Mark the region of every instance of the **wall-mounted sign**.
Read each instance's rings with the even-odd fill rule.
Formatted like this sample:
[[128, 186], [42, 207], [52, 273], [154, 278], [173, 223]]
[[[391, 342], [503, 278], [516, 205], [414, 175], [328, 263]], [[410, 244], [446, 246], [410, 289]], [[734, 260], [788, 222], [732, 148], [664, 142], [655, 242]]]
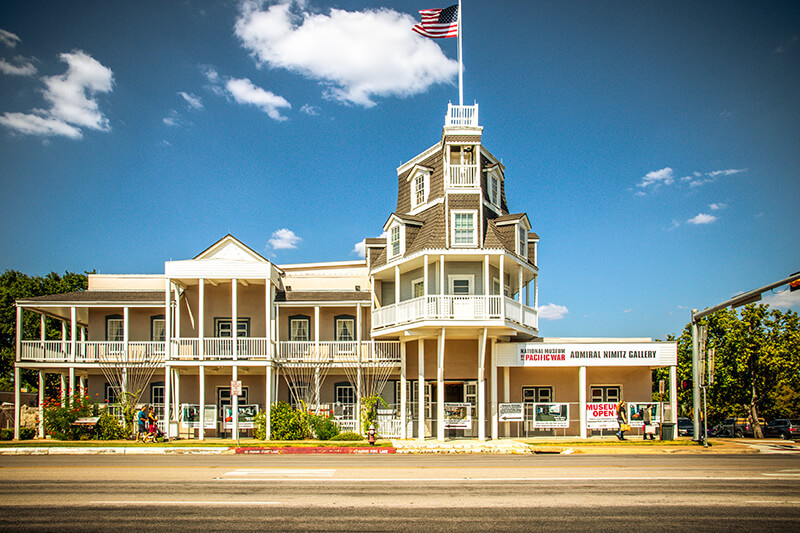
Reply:
[[650, 410], [651, 424], [660, 424], [661, 420], [659, 405], [660, 404], [653, 402], [633, 403], [628, 404], [629, 414], [629, 422], [632, 427], [642, 427], [644, 423], [644, 414], [646, 410]]
[[498, 417], [500, 422], [520, 422], [524, 421], [524, 403], [499, 403], [498, 408]]
[[472, 423], [471, 409], [472, 407], [470, 403], [444, 403], [444, 428], [449, 429], [471, 429]]
[[616, 403], [586, 403], [586, 423], [588, 429], [618, 429]]
[[[255, 418], [259, 411], [259, 407], [256, 403], [251, 405], [238, 405], [238, 429], [255, 429]], [[230, 405], [223, 405], [224, 421], [223, 429], [233, 429], [232, 413], [232, 409]]]
[[569, 404], [565, 403], [535, 403], [533, 407], [533, 428], [569, 428]]
[[497, 344], [497, 365], [503, 367], [535, 367], [539, 368], [554, 367], [609, 366], [677, 366], [677, 344], [673, 342], [651, 342], [649, 343], [603, 343], [581, 344], [529, 343], [509, 343]]
[[[192, 428], [200, 428], [200, 409], [199, 404], [181, 404], [181, 421], [185, 427]], [[204, 429], [213, 429], [216, 427], [217, 419], [217, 407], [214, 405], [205, 405]]]

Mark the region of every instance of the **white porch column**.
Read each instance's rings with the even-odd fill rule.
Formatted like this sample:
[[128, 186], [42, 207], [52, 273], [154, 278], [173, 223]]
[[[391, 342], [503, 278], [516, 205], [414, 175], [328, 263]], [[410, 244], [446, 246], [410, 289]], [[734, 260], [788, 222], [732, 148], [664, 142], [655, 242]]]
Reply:
[[[362, 308], [361, 303], [358, 303], [356, 307], [356, 333], [357, 349], [359, 354], [361, 353], [362, 333], [362, 323], [361, 325], [362, 317]], [[376, 355], [373, 350], [372, 357], [375, 361]]]
[[[232, 429], [231, 436], [232, 440], [238, 440], [239, 429], [238, 422], [238, 397], [231, 394], [230, 399], [231, 399], [232, 419]], [[238, 381], [238, 366], [235, 362], [232, 368], [232, 381]]]
[[482, 335], [479, 338], [479, 350], [478, 379], [478, 438], [480, 442], [486, 440], [486, 387], [484, 374], [485, 370], [486, 345], [488, 334], [488, 328], [484, 327]]
[[[20, 424], [21, 402], [21, 369], [15, 365], [14, 370], [14, 440], [20, 440]], [[63, 373], [62, 375], [62, 383], [63, 381]]]
[[[231, 281], [232, 286], [231, 291], [231, 326], [232, 330], [231, 332], [233, 348], [232, 349], [233, 359], [235, 362], [238, 358], [238, 280], [234, 277]], [[233, 413], [234, 421], [236, 420], [236, 412]]]
[[533, 306], [538, 309], [538, 274], [534, 279], [534, 302]]
[[171, 366], [167, 364], [165, 367], [164, 396], [164, 421], [166, 425], [166, 432], [168, 437], [172, 437], [169, 433], [169, 423], [171, 420], [171, 376]]
[[[507, 403], [510, 402], [510, 367], [505, 366], [507, 367], [503, 367], [503, 377], [504, 383], [503, 398], [503, 402]], [[510, 437], [510, 423], [505, 421], [504, 426], [504, 432], [506, 437]]]
[[39, 438], [45, 438], [44, 427], [44, 423], [43, 406], [45, 398], [45, 388], [46, 376], [44, 371], [40, 370], [38, 373], [39, 382], [38, 403], [38, 414], [39, 418], [38, 425], [38, 434]]
[[424, 369], [425, 365], [424, 346], [425, 341], [423, 337], [418, 340], [418, 371], [417, 392], [418, 414], [417, 420], [418, 426], [418, 440], [425, 440], [425, 374]]
[[524, 319], [523, 298], [522, 293], [523, 289], [524, 273], [521, 265], [518, 270], [518, 289], [517, 300], [519, 303], [519, 315], [518, 319], [520, 324], [524, 324]]
[[[677, 391], [677, 366], [670, 366], [669, 371], [669, 398], [672, 418], [671, 422], [676, 423], [678, 418]], [[675, 435], [677, 435], [677, 426], [675, 429]]]
[[66, 383], [66, 379], [64, 374], [63, 372], [59, 374], [60, 378], [60, 387], [61, 403], [64, 404], [67, 400]]
[[[400, 310], [399, 309], [400, 299], [401, 292], [400, 294], [400, 270], [399, 265], [394, 267], [395, 281], [395, 301], [396, 309]], [[401, 318], [396, 314], [396, 320], [399, 320]]]
[[174, 385], [173, 404], [173, 408], [175, 415], [175, 419], [179, 421], [180, 415], [180, 384], [180, 368], [175, 368], [173, 372], [174, 372]]
[[[320, 309], [318, 305], [314, 309], [315, 315], [314, 333], [315, 351], [315, 357], [320, 359]], [[316, 405], [315, 410], [318, 414], [319, 406], [320, 383], [319, 374], [319, 367], [317, 366], [314, 375], [314, 397]]]
[[446, 295], [445, 272], [445, 256], [440, 254], [439, 271], [439, 291], [438, 291], [440, 295]]
[[[205, 345], [204, 341], [205, 333], [205, 281], [203, 277], [198, 280], [198, 297], [199, 301], [198, 306], [199, 310], [198, 325], [198, 355], [201, 362], [204, 358], [205, 354]], [[204, 410], [201, 405], [201, 418]], [[200, 435], [202, 436], [203, 432], [201, 428]]]
[[[171, 296], [171, 281], [168, 277], [165, 281], [165, 356], [165, 360], [168, 361], [171, 359], [172, 337]], [[165, 414], [165, 422], [168, 421]]]
[[79, 392], [82, 397], [86, 395], [86, 378], [84, 375], [80, 375], [79, 377], [78, 375], [78, 384]]
[[579, 411], [580, 435], [581, 438], [587, 438], [588, 434], [586, 422], [586, 411], [587, 389], [587, 367], [582, 365], [579, 369], [579, 403], [578, 407]]
[[483, 280], [484, 308], [484, 318], [488, 319], [491, 313], [491, 309], [490, 302], [491, 291], [489, 265], [489, 255], [485, 254], [483, 262]]
[[[43, 313], [40, 316], [40, 340], [43, 344], [44, 343], [46, 339], [46, 317]], [[21, 308], [18, 308], [18, 311], [21, 311]]]
[[403, 439], [408, 439], [407, 430], [407, 380], [406, 357], [406, 342], [402, 341], [400, 343], [400, 354], [401, 358], [400, 365], [400, 407], [401, 435], [399, 436]]
[[500, 311], [501, 319], [505, 320], [506, 316], [505, 311], [505, 274], [504, 270], [505, 266], [505, 255], [504, 253], [500, 255], [499, 269], [500, 289]]
[[199, 420], [200, 426], [198, 432], [198, 439], [202, 441], [204, 438], [205, 414], [205, 366], [201, 364], [198, 368], [199, 384], [199, 406], [200, 404]]
[[273, 393], [273, 374], [272, 361], [269, 360], [266, 367], [265, 400], [265, 440], [271, 440], [271, 408]]
[[71, 306], [70, 309], [70, 359], [73, 363], [76, 359], [77, 351], [77, 312], [75, 306]]
[[66, 322], [62, 320], [61, 323], [61, 353], [65, 358], [67, 354], [67, 333]]
[[491, 369], [490, 382], [491, 396], [492, 440], [498, 440], [499, 436], [498, 398], [498, 383], [497, 374], [498, 370], [496, 358], [496, 340], [494, 337], [491, 341]]
[[445, 440], [444, 415], [444, 365], [445, 343], [445, 328], [443, 327], [439, 335], [437, 345], [437, 422], [437, 439], [441, 441]]
[[[423, 294], [426, 298], [430, 294], [429, 287], [429, 264], [429, 258], [428, 254], [424, 254], [423, 259]], [[427, 302], [424, 306], [424, 311], [427, 317]]]
[[74, 366], [71, 366], [68, 373], [69, 383], [67, 390], [68, 390], [68, 394], [70, 399], [70, 403], [72, 403], [75, 395], [74, 393], [75, 381], [75, 370]]

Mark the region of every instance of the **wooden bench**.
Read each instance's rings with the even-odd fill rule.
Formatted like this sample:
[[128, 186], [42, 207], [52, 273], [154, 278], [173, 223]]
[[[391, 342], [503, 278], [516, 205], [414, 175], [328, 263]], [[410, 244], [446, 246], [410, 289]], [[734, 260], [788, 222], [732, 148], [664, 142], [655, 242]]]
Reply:
[[74, 426], [78, 426], [93, 427], [99, 422], [100, 418], [99, 416], [97, 417], [81, 417], [71, 424]]

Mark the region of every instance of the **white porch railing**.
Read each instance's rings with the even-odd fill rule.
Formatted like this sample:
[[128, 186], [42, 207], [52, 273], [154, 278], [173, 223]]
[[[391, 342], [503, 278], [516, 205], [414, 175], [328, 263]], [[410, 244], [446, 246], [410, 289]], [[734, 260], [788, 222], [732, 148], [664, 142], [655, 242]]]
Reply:
[[476, 187], [478, 184], [478, 169], [477, 165], [456, 165], [454, 164], [449, 166], [448, 187]]
[[[133, 341], [126, 343], [118, 342], [77, 341], [74, 361], [81, 363], [90, 363], [114, 361], [140, 361], [164, 357], [165, 342]], [[73, 361], [70, 342], [21, 340], [20, 360], [27, 362], [69, 362]]]
[[472, 106], [468, 106], [448, 104], [447, 113], [445, 120], [445, 126], [479, 126], [478, 115], [478, 103]]
[[400, 345], [399, 341], [334, 342], [324, 341], [317, 343], [313, 341], [280, 341], [278, 345], [276, 360], [284, 362], [310, 362], [347, 363], [396, 362], [400, 362]]
[[[538, 316], [536, 310], [509, 298], [498, 296], [470, 296], [434, 295], [425, 296], [378, 308], [373, 311], [372, 322], [374, 329], [425, 320], [489, 320], [506, 319], [531, 328], [538, 328]], [[505, 302], [505, 313], [501, 311]]]

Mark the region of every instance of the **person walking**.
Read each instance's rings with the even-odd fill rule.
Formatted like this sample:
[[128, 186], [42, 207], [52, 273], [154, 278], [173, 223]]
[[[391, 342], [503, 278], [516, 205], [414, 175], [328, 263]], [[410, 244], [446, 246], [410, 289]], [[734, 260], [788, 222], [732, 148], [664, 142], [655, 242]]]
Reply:
[[138, 421], [138, 433], [137, 438], [141, 438], [143, 436], [148, 434], [148, 406], [146, 403], [138, 413], [137, 417]]
[[617, 420], [619, 427], [619, 429], [616, 435], [619, 440], [627, 440], [624, 436], [624, 432], [627, 431], [628, 420], [627, 415], [627, 404], [624, 400], [620, 400], [616, 407], [617, 409]]
[[643, 422], [643, 440], [648, 440], [648, 438], [655, 441], [654, 429], [652, 425], [652, 418], [651, 411], [649, 405], [644, 406], [642, 418]]

